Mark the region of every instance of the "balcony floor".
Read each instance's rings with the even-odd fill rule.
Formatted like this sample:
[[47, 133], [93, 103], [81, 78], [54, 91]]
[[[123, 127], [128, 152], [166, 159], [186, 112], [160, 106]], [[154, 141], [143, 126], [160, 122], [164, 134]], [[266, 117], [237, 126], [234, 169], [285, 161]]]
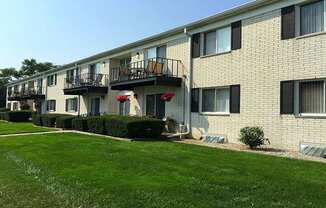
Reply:
[[138, 79], [121, 81], [114, 81], [110, 83], [110, 86], [112, 90], [134, 90], [135, 87], [148, 86], [171, 86], [180, 87], [182, 82], [182, 78], [176, 77], [156, 76], [155, 77], [151, 77], [142, 79]]
[[108, 87], [106, 86], [81, 86], [77, 87], [64, 89], [64, 94], [67, 95], [82, 95], [92, 93], [103, 94], [107, 94], [108, 90]]

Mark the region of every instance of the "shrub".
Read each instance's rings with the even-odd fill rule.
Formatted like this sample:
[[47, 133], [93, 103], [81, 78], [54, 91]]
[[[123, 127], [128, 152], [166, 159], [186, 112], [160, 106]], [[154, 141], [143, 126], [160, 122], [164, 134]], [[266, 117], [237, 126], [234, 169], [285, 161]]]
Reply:
[[32, 120], [33, 124], [38, 126], [42, 126], [42, 115], [34, 113], [32, 116]]
[[72, 129], [72, 122], [74, 118], [75, 120], [76, 116], [66, 115], [67, 116], [56, 117], [56, 126], [57, 128], [68, 129]]
[[105, 125], [106, 131], [108, 135], [113, 136], [127, 138], [155, 138], [159, 137], [162, 133], [164, 129], [164, 122], [161, 120], [145, 117], [118, 116], [106, 116], [105, 119]]
[[0, 112], [7, 112], [11, 110], [7, 108], [0, 108]]
[[88, 130], [87, 121], [88, 119], [84, 117], [76, 117], [78, 118], [74, 118], [72, 121], [72, 127], [74, 130], [87, 132]]
[[32, 111], [8, 111], [10, 112], [5, 112], [3, 116], [5, 120], [12, 122], [25, 122], [30, 121], [30, 120], [32, 116]]
[[0, 120], [7, 120], [5, 118], [6, 112], [0, 112]]
[[64, 114], [44, 114], [42, 115], [41, 116], [41, 120], [42, 126], [49, 127], [56, 127], [56, 121], [57, 117], [68, 116]]
[[252, 149], [260, 146], [264, 144], [265, 139], [264, 136], [264, 132], [262, 128], [260, 127], [246, 127], [240, 130], [240, 138], [239, 140], [243, 143], [247, 145]]
[[95, 117], [90, 117], [87, 119], [87, 123], [88, 131], [93, 133], [100, 134], [106, 134], [105, 123], [105, 117], [97, 116]]

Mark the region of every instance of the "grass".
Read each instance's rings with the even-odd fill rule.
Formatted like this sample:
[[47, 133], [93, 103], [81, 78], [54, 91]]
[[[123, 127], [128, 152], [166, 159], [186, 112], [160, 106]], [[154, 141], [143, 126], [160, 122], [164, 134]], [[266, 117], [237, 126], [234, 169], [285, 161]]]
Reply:
[[0, 121], [0, 135], [18, 134], [21, 133], [33, 133], [40, 132], [53, 131], [53, 129], [40, 127], [35, 126], [31, 123], [14, 123], [10, 122]]
[[0, 138], [0, 201], [1, 207], [87, 207], [131, 207], [135, 208], [160, 207], [208, 207], [305, 207], [325, 207], [326, 193], [326, 168], [325, 164], [237, 152], [212, 149], [204, 147], [166, 142], [121, 142], [103, 138], [69, 133], [58, 134]]

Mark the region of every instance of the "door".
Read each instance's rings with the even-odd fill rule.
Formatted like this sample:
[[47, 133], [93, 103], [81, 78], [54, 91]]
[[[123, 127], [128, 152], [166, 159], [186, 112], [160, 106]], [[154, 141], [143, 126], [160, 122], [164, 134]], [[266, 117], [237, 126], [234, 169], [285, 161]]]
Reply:
[[162, 98], [160, 98], [162, 94], [158, 94], [154, 95], [147, 95], [146, 98], [146, 115], [150, 116], [154, 116], [155, 117], [161, 119], [165, 117], [165, 102], [160, 99]]
[[100, 115], [100, 98], [92, 98], [91, 100], [90, 111], [90, 115], [92, 116], [96, 116]]

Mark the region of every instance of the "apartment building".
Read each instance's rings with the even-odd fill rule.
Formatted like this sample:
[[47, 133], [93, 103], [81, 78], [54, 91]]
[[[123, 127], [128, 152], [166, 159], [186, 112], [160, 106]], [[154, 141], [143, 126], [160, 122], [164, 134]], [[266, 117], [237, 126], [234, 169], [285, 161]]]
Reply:
[[[308, 0], [258, 0], [174, 29], [58, 68], [8, 85], [8, 106], [17, 110], [23, 102], [27, 102], [43, 113], [99, 114], [103, 113], [110, 114], [148, 115], [160, 118], [169, 117], [186, 126], [187, 133], [193, 137], [199, 139], [206, 135], [224, 136], [230, 143], [237, 143], [240, 129], [247, 126], [262, 126], [273, 147], [297, 150], [300, 143], [305, 142], [326, 144], [326, 119], [325, 88], [326, 72], [325, 68], [326, 58], [326, 5], [325, 0], [314, 1]], [[160, 95], [172, 91], [176, 96], [169, 102], [164, 102]], [[117, 102], [115, 95], [126, 95], [130, 99], [126, 102]]]

